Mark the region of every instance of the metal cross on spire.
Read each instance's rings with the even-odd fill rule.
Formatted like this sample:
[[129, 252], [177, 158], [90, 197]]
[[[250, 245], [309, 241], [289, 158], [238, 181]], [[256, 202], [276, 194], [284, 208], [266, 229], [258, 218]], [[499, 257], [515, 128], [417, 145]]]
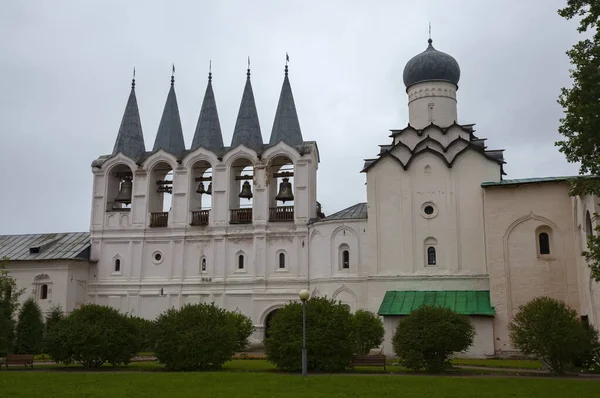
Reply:
[[132, 86], [131, 86], [133, 90], [135, 87], [135, 65], [133, 68], [132, 84]]
[[172, 67], [172, 72], [171, 81], [171, 85], [174, 85], [174, 81], [175, 67], [173, 62]]

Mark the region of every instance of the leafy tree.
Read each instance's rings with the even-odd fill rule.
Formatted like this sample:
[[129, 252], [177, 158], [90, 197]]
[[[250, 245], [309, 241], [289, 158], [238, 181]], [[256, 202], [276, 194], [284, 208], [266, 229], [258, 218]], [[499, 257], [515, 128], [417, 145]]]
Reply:
[[18, 354], [37, 354], [41, 353], [42, 347], [42, 343], [44, 332], [44, 325], [42, 313], [37, 303], [33, 298], [29, 298], [22, 304], [19, 314], [16, 330], [15, 347], [14, 351]]
[[165, 364], [168, 370], [209, 370], [221, 368], [224, 363], [232, 358], [238, 343], [238, 336], [235, 323], [229, 312], [212, 304], [206, 304], [186, 305], [179, 309], [171, 309], [160, 315], [156, 322], [156, 344], [155, 353], [159, 361]]
[[125, 315], [110, 307], [93, 304], [86, 304], [73, 311], [63, 320], [55, 324], [48, 332], [46, 339], [46, 348], [49, 354], [55, 361], [67, 364], [72, 363], [79, 363], [88, 368], [96, 368], [107, 362], [114, 365], [127, 364], [139, 350], [139, 344], [136, 326]]
[[18, 289], [14, 278], [10, 277], [5, 269], [6, 263], [8, 260], [5, 256], [0, 262], [0, 356], [6, 355], [12, 348], [14, 339], [15, 319], [15, 315], [19, 305], [19, 298], [25, 289]]
[[371, 349], [380, 346], [383, 341], [385, 333], [383, 323], [377, 315], [369, 311], [360, 309], [352, 316], [352, 337], [354, 348], [354, 353], [360, 355], [367, 355]]
[[48, 312], [45, 317], [45, 323], [43, 346], [43, 352], [46, 353], [46, 338], [48, 335], [50, 330], [56, 326], [60, 322], [65, 318], [65, 316], [61, 306], [59, 305], [53, 305]]
[[236, 352], [242, 351], [248, 347], [249, 343], [249, 338], [252, 334], [254, 332], [255, 328], [250, 318], [240, 313], [236, 312], [230, 312], [229, 315], [236, 326], [237, 336], [237, 343], [235, 349]]
[[[315, 371], [338, 371], [349, 368], [353, 352], [352, 327], [352, 315], [347, 307], [336, 301], [322, 297], [311, 297], [306, 303], [307, 369]], [[265, 349], [268, 360], [276, 365], [279, 369], [287, 371], [301, 371], [302, 329], [302, 304], [298, 302], [290, 302], [277, 312], [272, 321], [269, 331], [269, 336], [265, 342]]]
[[132, 323], [136, 330], [136, 334], [139, 344], [140, 351], [146, 351], [153, 352], [155, 347], [156, 333], [156, 325], [155, 321], [150, 320], [139, 317], [134, 316], [130, 316], [129, 319]]
[[450, 356], [457, 352], [463, 352], [471, 346], [476, 331], [467, 317], [456, 313], [452, 309], [434, 306], [422, 306], [398, 322], [392, 342], [393, 348], [401, 363], [409, 369], [418, 370], [424, 369], [429, 372], [441, 372], [450, 365]]
[[519, 311], [509, 325], [510, 338], [514, 346], [521, 350], [524, 354], [534, 355], [547, 361], [554, 372], [561, 373], [576, 360], [592, 351], [597, 344], [598, 332], [590, 326], [584, 325], [579, 319], [576, 311], [569, 307], [564, 302], [548, 297], [539, 297], [520, 307]]
[[[597, 28], [600, 20], [600, 2], [596, 0], [568, 0], [565, 8], [558, 10], [559, 15], [569, 20], [573, 18], [580, 18], [578, 29], [578, 33], [584, 33], [589, 30], [594, 31], [591, 35], [575, 44], [567, 53], [573, 66], [570, 72], [574, 85], [570, 88], [562, 88], [558, 102], [564, 109], [564, 116], [560, 121], [559, 132], [565, 139], [556, 143], [569, 162], [580, 162], [579, 174], [589, 174], [600, 177], [600, 33]], [[588, 250], [583, 253], [592, 271], [592, 276], [596, 281], [600, 281], [600, 234], [589, 237]], [[600, 195], [600, 179], [580, 177], [571, 182], [571, 195], [589, 194]]]

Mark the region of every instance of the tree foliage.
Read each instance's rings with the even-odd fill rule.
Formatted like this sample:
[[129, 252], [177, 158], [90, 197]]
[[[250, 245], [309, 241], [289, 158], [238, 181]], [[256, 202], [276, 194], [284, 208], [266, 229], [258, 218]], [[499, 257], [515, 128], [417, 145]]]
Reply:
[[[352, 329], [352, 315], [347, 307], [331, 299], [320, 297], [313, 297], [306, 301], [306, 322], [307, 364], [308, 370], [319, 371], [339, 371], [349, 367], [353, 352]], [[276, 365], [278, 369], [289, 371], [301, 371], [302, 335], [302, 304], [298, 302], [290, 302], [277, 312], [270, 325], [269, 336], [265, 342], [265, 349], [268, 360]]]
[[37, 303], [33, 298], [28, 298], [23, 304], [19, 312], [15, 336], [14, 352], [18, 354], [40, 354], [42, 350], [42, 344], [44, 333], [44, 323], [42, 313]]
[[510, 338], [514, 346], [526, 354], [534, 355], [548, 362], [553, 371], [561, 373], [578, 359], [590, 352], [597, 344], [598, 333], [590, 326], [584, 325], [579, 319], [576, 311], [567, 306], [564, 302], [548, 297], [539, 297], [520, 307], [519, 311], [509, 325]]
[[249, 338], [252, 334], [254, 332], [255, 328], [250, 318], [238, 312], [230, 312], [229, 315], [236, 326], [237, 340], [235, 351], [237, 352], [245, 350], [249, 344]]
[[[565, 8], [558, 10], [559, 15], [569, 20], [575, 18], [579, 18], [578, 32], [583, 34], [589, 31], [594, 31], [575, 44], [567, 53], [571, 62], [570, 76], [574, 80], [571, 88], [562, 88], [558, 102], [563, 107], [564, 117], [560, 120], [559, 133], [565, 137], [556, 143], [569, 162], [580, 162], [579, 173], [600, 177], [600, 33], [597, 29], [600, 21], [600, 0], [568, 0]], [[588, 250], [583, 254], [588, 262], [592, 271], [592, 276], [596, 281], [600, 281], [600, 233], [588, 238]], [[600, 195], [600, 179], [579, 177], [571, 182], [571, 195], [580, 195], [587, 194]]]
[[136, 338], [138, 339], [139, 347], [140, 351], [153, 352], [155, 348], [156, 334], [156, 321], [150, 320], [135, 316], [130, 316], [129, 321], [134, 325], [136, 332]]
[[470, 347], [475, 335], [475, 330], [468, 318], [455, 312], [451, 309], [434, 306], [422, 306], [412, 312], [397, 323], [396, 330], [392, 340], [393, 348], [401, 363], [409, 369], [418, 370], [424, 369], [429, 372], [441, 372], [450, 365], [450, 358], [452, 354], [464, 351]]
[[159, 361], [165, 364], [168, 370], [205, 370], [220, 369], [225, 362], [231, 359], [239, 342], [236, 324], [230, 312], [211, 304], [186, 305], [179, 309], [171, 309], [160, 315], [156, 322], [156, 344], [155, 353]]
[[93, 304], [86, 304], [70, 313], [67, 317], [55, 324], [48, 332], [45, 343], [48, 354], [57, 362], [68, 364], [73, 363], [79, 363], [88, 368], [97, 368], [106, 362], [114, 365], [127, 364], [139, 350], [139, 341], [136, 327], [125, 315], [110, 307]]
[[371, 349], [380, 346], [383, 341], [385, 332], [382, 320], [375, 314], [369, 311], [360, 309], [356, 311], [352, 318], [352, 338], [354, 349], [354, 353], [358, 355], [367, 355]]
[[12, 350], [14, 339], [15, 323], [15, 315], [19, 306], [19, 298], [25, 289], [18, 289], [14, 278], [10, 277], [8, 273], [4, 268], [8, 258], [3, 258], [0, 262], [0, 356], [6, 355]]
[[46, 338], [48, 335], [50, 330], [65, 318], [65, 316], [61, 306], [59, 305], [53, 305], [45, 316], [44, 327], [43, 353], [47, 353], [46, 344]]

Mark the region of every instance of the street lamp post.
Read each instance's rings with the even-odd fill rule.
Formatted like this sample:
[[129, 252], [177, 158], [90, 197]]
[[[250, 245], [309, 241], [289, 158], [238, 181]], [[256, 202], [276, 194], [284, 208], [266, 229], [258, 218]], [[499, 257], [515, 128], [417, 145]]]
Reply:
[[303, 324], [302, 333], [302, 375], [307, 377], [307, 362], [306, 339], [306, 301], [310, 296], [309, 291], [305, 290], [301, 290], [299, 293], [299, 297], [302, 302], [302, 320]]

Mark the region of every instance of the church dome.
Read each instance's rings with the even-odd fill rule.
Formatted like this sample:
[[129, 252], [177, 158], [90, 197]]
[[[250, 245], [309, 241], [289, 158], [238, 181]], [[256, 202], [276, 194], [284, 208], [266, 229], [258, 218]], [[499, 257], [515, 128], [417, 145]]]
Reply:
[[404, 83], [407, 88], [417, 83], [429, 81], [443, 81], [450, 82], [457, 85], [460, 78], [460, 68], [457, 61], [451, 56], [443, 52], [436, 50], [432, 45], [432, 40], [428, 39], [429, 44], [426, 50], [410, 59], [404, 68], [403, 77]]

